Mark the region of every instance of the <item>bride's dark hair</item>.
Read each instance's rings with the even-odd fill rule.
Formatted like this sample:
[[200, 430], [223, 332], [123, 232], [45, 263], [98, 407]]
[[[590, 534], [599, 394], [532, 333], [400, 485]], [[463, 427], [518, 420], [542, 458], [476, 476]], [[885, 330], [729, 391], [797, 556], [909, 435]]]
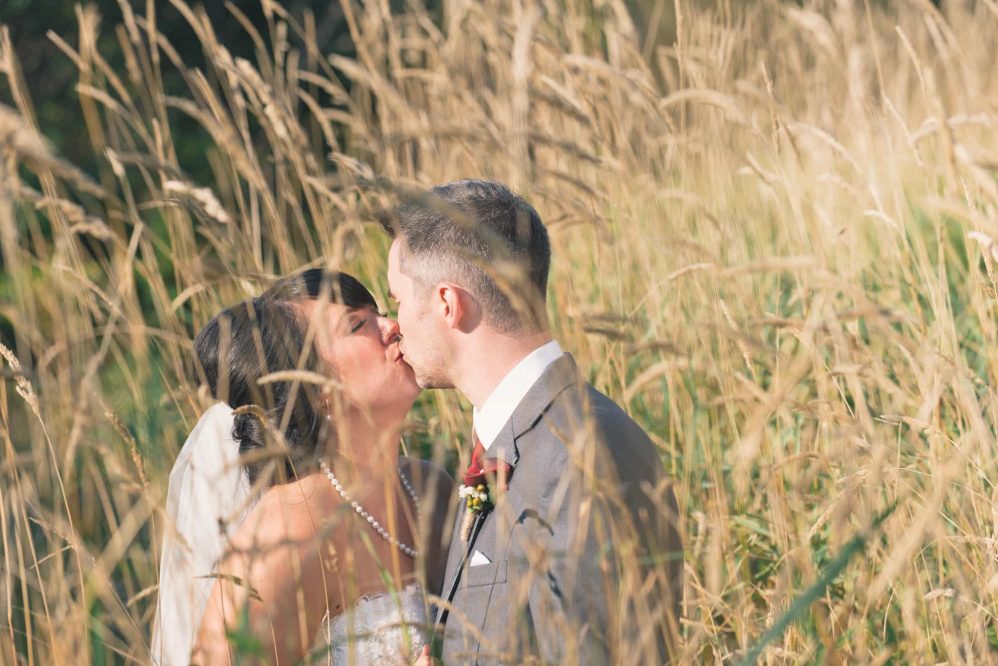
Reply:
[[233, 433], [243, 457], [243, 464], [251, 483], [255, 483], [273, 457], [266, 454], [268, 439], [279, 433], [289, 452], [272, 476], [273, 482], [295, 479], [299, 473], [314, 466], [326, 437], [325, 401], [317, 384], [280, 379], [260, 384], [259, 379], [271, 373], [300, 370], [320, 373], [324, 371], [312, 345], [306, 345], [307, 322], [300, 306], [306, 301], [323, 299], [352, 308], [377, 308], [373, 295], [357, 280], [348, 274], [320, 269], [309, 269], [279, 280], [260, 296], [228, 308], [217, 315], [197, 334], [194, 344], [199, 380], [204, 381], [215, 398], [225, 402], [234, 409], [248, 407], [235, 415]]

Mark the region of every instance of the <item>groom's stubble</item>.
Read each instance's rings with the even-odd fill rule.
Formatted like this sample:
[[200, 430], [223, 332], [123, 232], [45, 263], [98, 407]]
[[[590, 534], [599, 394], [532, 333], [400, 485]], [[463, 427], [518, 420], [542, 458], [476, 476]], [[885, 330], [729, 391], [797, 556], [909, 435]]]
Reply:
[[422, 358], [410, 360], [409, 356], [404, 357], [413, 369], [415, 379], [418, 386], [423, 389], [445, 389], [454, 388], [453, 382], [439, 360], [440, 356], [438, 350], [434, 349]]

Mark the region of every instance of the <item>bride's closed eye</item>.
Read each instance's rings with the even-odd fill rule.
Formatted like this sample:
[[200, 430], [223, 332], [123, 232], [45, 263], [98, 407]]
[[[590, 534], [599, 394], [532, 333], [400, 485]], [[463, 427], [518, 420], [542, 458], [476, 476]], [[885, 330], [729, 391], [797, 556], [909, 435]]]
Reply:
[[366, 324], [371, 323], [376, 323], [377, 317], [386, 317], [386, 313], [376, 312], [372, 310], [362, 314], [360, 313], [355, 317], [351, 318], [350, 325], [350, 333], [353, 334], [361, 331]]

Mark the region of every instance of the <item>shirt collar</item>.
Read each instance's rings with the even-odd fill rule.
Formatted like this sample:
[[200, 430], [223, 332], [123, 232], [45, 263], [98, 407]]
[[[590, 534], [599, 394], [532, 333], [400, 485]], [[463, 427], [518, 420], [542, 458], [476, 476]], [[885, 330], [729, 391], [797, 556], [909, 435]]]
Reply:
[[473, 427], [484, 448], [488, 449], [532, 386], [538, 381], [548, 367], [565, 353], [557, 341], [550, 341], [533, 351], [518, 363], [498, 384], [483, 404], [481, 409], [475, 408], [473, 412]]

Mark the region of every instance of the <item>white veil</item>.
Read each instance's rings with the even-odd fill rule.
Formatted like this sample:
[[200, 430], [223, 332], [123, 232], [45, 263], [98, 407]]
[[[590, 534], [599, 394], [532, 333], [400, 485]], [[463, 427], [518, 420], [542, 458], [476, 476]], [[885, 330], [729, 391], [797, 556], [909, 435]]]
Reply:
[[214, 580], [211, 575], [224, 552], [230, 536], [245, 518], [252, 506], [250, 483], [239, 462], [238, 444], [232, 436], [233, 410], [223, 403], [216, 403], [204, 413], [184, 444], [173, 467], [169, 479], [163, 546], [160, 565], [159, 593], [152, 638], [152, 660], [159, 666], [188, 666], [194, 641]]

